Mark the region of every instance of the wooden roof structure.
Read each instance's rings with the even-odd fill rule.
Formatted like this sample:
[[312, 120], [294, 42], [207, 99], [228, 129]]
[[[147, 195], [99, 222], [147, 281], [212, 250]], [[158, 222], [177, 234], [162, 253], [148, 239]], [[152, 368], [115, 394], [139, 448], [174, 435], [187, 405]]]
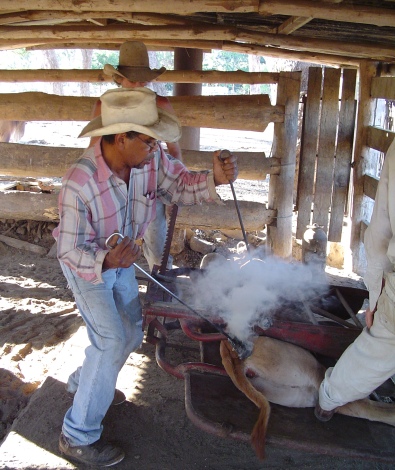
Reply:
[[126, 40], [141, 40], [149, 47], [173, 48], [178, 47], [209, 50], [218, 49], [336, 65], [358, 65], [359, 60], [368, 59], [392, 63], [395, 59], [395, 0], [188, 0], [149, 0], [70, 0], [37, 0], [33, 2], [26, 0], [0, 0], [0, 50], [20, 48], [84, 48], [117, 49]]

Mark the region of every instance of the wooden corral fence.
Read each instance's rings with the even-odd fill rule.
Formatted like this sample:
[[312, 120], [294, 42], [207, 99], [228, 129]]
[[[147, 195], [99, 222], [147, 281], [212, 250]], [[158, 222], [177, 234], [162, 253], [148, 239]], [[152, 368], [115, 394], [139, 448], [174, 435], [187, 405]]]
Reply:
[[297, 221], [296, 238], [302, 238], [307, 225], [315, 223], [322, 226], [328, 237], [328, 241], [337, 242], [341, 241], [343, 222], [349, 188], [353, 145], [356, 102], [355, 98], [357, 70], [353, 69], [339, 69], [315, 67], [309, 68], [307, 94], [304, 98], [304, 110], [302, 130], [297, 199], [298, 217]]
[[[264, 131], [270, 121], [274, 123], [272, 158], [266, 158], [263, 152], [239, 152], [239, 178], [263, 180], [270, 174], [268, 205], [240, 200], [240, 210], [244, 216], [245, 230], [250, 231], [261, 230], [268, 225], [268, 239], [274, 254], [286, 258], [292, 257], [292, 245], [293, 183], [294, 179], [298, 128], [298, 113], [300, 86], [300, 72], [281, 72], [277, 74], [259, 73], [256, 83], [277, 83], [277, 100], [275, 105], [271, 105], [268, 95], [234, 96], [180, 96], [168, 98], [183, 126], [202, 127], [256, 131]], [[0, 94], [0, 114], [4, 120], [49, 121], [89, 121], [92, 108], [97, 98], [60, 96], [34, 92], [22, 93]], [[44, 176], [61, 177], [73, 161], [82, 154], [83, 149], [48, 147], [0, 143], [0, 174], [12, 176]], [[52, 194], [17, 191], [2, 191], [0, 195], [0, 218], [47, 220], [58, 220], [57, 196]], [[188, 209], [188, 218], [180, 218], [179, 224], [210, 229], [218, 228], [239, 229], [240, 225], [232, 201], [227, 201], [225, 206], [198, 206]], [[200, 170], [212, 166], [208, 152], [183, 150], [183, 158], [186, 165], [192, 169]], [[218, 73], [196, 71], [193, 78], [188, 70], [188, 81], [194, 80], [206, 83], [218, 82]], [[13, 81], [21, 81], [23, 76], [27, 79], [26, 71], [13, 71]], [[31, 81], [40, 81], [42, 74], [41, 70], [29, 75]], [[240, 72], [238, 82], [244, 83], [245, 72]], [[178, 81], [183, 82], [182, 71], [178, 71]], [[236, 72], [230, 72], [232, 79], [237, 83]], [[0, 80], [5, 76], [0, 73]], [[247, 83], [254, 82], [248, 78]]]
[[360, 90], [365, 93], [363, 104], [359, 110], [358, 120], [360, 124], [357, 130], [355, 141], [353, 187], [354, 193], [353, 197], [352, 230], [351, 246], [353, 254], [353, 270], [358, 273], [363, 273], [365, 266], [365, 259], [363, 249], [363, 237], [370, 220], [372, 207], [371, 203], [375, 198], [379, 178], [372, 174], [376, 166], [377, 158], [375, 158], [374, 151], [386, 153], [395, 136], [394, 132], [386, 128], [382, 119], [379, 125], [375, 125], [378, 104], [378, 100], [395, 100], [395, 76], [376, 76], [376, 68], [367, 62], [361, 70], [360, 79]]

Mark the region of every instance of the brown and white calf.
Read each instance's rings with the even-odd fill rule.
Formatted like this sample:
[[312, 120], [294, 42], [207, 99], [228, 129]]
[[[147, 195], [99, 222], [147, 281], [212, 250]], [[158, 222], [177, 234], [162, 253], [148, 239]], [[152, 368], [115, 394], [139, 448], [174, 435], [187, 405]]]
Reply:
[[[228, 341], [222, 341], [220, 347], [221, 356], [225, 370], [236, 386], [240, 390], [260, 409], [260, 413], [251, 435], [251, 442], [259, 458], [264, 458], [266, 430], [270, 414], [270, 402], [289, 407], [315, 407], [318, 401], [318, 391], [325, 374], [325, 369], [310, 352], [296, 345], [268, 337], [260, 336], [255, 339], [252, 355], [244, 360], [240, 360]], [[335, 412], [346, 415], [381, 422], [395, 426], [395, 405], [391, 404], [373, 401], [366, 398], [348, 404], [338, 408]]]

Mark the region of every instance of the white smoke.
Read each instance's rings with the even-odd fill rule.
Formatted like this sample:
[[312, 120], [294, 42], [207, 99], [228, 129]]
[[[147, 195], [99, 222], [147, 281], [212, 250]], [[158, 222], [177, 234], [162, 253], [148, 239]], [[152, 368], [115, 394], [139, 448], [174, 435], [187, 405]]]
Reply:
[[248, 341], [251, 336], [253, 326], [266, 327], [274, 311], [286, 302], [298, 302], [327, 293], [328, 287], [324, 273], [316, 270], [307, 265], [297, 262], [290, 263], [278, 258], [270, 257], [264, 260], [247, 258], [244, 262], [226, 260], [214, 261], [208, 265], [203, 276], [197, 278], [193, 283], [193, 303], [207, 318], [211, 316], [220, 317], [227, 323], [226, 332], [242, 341]]

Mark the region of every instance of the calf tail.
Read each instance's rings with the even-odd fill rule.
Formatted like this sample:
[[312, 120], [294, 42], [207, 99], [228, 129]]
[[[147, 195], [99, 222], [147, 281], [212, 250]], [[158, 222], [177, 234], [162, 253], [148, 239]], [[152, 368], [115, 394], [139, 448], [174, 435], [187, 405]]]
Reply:
[[259, 459], [264, 459], [265, 455], [265, 447], [266, 433], [270, 412], [270, 404], [264, 395], [255, 389], [250, 382], [245, 376], [241, 360], [239, 358], [228, 341], [221, 341], [220, 347], [220, 351], [224, 368], [236, 387], [246, 395], [260, 410], [259, 416], [255, 424], [251, 434], [251, 443]]

